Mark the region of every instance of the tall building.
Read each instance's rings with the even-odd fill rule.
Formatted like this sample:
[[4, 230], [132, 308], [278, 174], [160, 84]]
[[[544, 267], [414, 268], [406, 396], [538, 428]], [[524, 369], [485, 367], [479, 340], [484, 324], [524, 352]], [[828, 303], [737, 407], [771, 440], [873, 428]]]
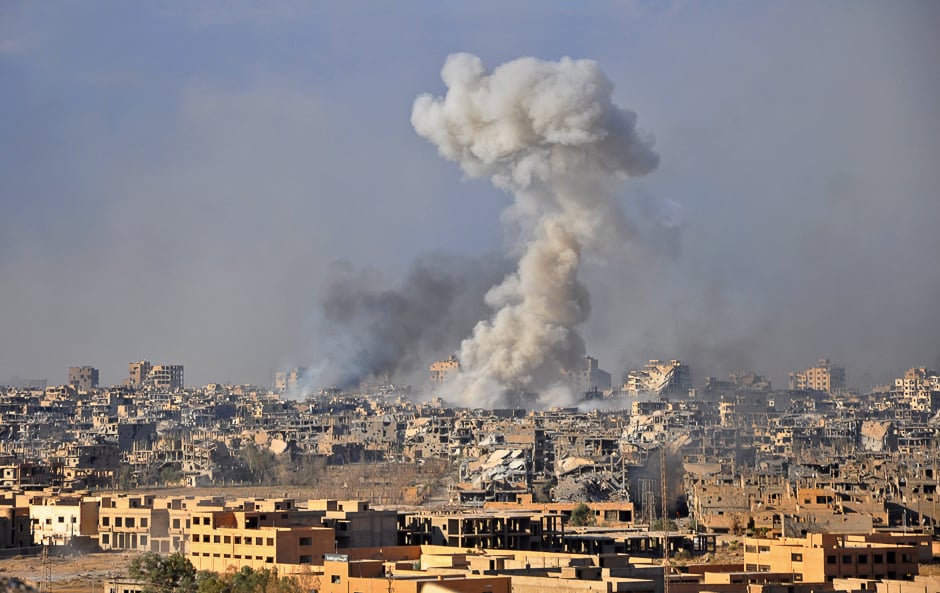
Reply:
[[598, 360], [590, 356], [586, 356], [584, 360], [584, 366], [579, 370], [568, 375], [574, 380], [576, 391], [582, 394], [594, 391], [605, 391], [611, 389], [611, 374], [599, 368]]
[[940, 374], [924, 367], [914, 367], [905, 372], [904, 376], [895, 380], [895, 392], [899, 398], [914, 411], [929, 412], [934, 412], [940, 409]]
[[692, 385], [689, 365], [675, 359], [665, 362], [653, 359], [641, 370], [634, 370], [628, 371], [625, 382], [622, 388], [624, 392], [630, 395], [635, 395], [643, 393], [686, 395]]
[[845, 388], [845, 371], [844, 367], [833, 365], [828, 358], [821, 358], [816, 366], [804, 371], [790, 373], [788, 378], [789, 390], [804, 391], [808, 390], [828, 393]]
[[149, 361], [144, 360], [142, 361], [129, 363], [129, 378], [126, 382], [127, 385], [132, 386], [142, 386], [145, 382], [150, 372], [152, 366]]
[[443, 384], [452, 376], [459, 372], [460, 364], [455, 355], [451, 355], [446, 359], [432, 363], [429, 368], [430, 372], [430, 382], [437, 384]]
[[160, 390], [173, 391], [184, 389], [184, 369], [183, 365], [154, 365], [148, 375], [147, 383]]
[[290, 391], [296, 389], [301, 385], [302, 379], [307, 370], [306, 367], [297, 367], [289, 371], [278, 371], [275, 375], [275, 390], [281, 392]]
[[98, 387], [99, 383], [99, 370], [90, 366], [83, 366], [79, 367], [69, 367], [68, 372], [68, 385], [79, 391], [87, 391]]
[[129, 378], [124, 381], [126, 385], [134, 387], [151, 386], [160, 390], [173, 391], [184, 388], [184, 365], [152, 365], [148, 360], [129, 363]]

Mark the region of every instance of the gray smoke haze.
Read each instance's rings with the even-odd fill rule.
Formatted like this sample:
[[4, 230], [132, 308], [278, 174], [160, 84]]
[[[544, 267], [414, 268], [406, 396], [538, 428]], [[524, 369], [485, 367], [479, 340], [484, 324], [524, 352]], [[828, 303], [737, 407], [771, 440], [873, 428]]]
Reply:
[[[454, 48], [472, 48], [491, 66], [519, 56], [591, 56], [616, 85], [613, 102], [637, 111], [664, 158], [656, 173], [623, 185], [628, 250], [625, 258], [580, 251], [578, 280], [591, 291], [590, 317], [577, 328], [589, 351], [614, 378], [654, 357], [688, 359], [695, 382], [732, 371], [754, 370], [784, 387], [788, 371], [806, 368], [823, 355], [846, 367], [848, 384], [862, 389], [892, 380], [912, 366], [940, 365], [940, 232], [940, 68], [940, 3], [932, 0], [899, 2], [611, 2], [572, 7], [532, 1], [441, 3], [421, 12], [390, 2], [380, 10], [354, 2], [290, 4], [289, 15], [251, 3], [133, 3], [102, 0], [82, 3], [0, 2], [0, 343], [0, 382], [15, 375], [63, 383], [70, 365], [96, 365], [105, 384], [120, 383], [133, 359], [185, 364], [187, 385], [221, 381], [270, 385], [274, 370], [315, 364], [321, 349], [318, 299], [337, 259], [383, 271], [376, 291], [401, 288], [416, 255], [439, 249], [471, 255], [503, 250], [501, 232], [522, 239], [519, 216], [503, 227], [495, 223], [508, 200], [485, 176], [462, 182], [460, 169], [415, 133], [408, 119], [420, 92], [445, 93], [437, 73]], [[424, 364], [459, 350], [462, 335], [429, 356], [414, 373], [424, 379]], [[479, 296], [474, 322], [493, 314]], [[518, 261], [526, 242], [509, 240], [511, 257]], [[666, 197], [683, 205], [677, 217]]]
[[461, 340], [485, 313], [484, 294], [496, 282], [503, 278], [510, 268], [508, 262], [498, 255], [470, 257], [441, 253], [433, 253], [417, 259], [400, 283], [392, 285], [377, 270], [358, 268], [347, 262], [337, 262], [332, 267], [328, 281], [320, 294], [320, 326], [317, 331], [316, 366], [310, 368], [304, 382], [311, 388], [332, 385], [348, 388], [365, 381], [386, 379], [419, 385], [428, 379], [428, 363], [456, 350]]
[[576, 368], [585, 354], [585, 344], [577, 329], [591, 313], [588, 292], [577, 276], [587, 251], [603, 254], [618, 251], [629, 229], [614, 190], [627, 177], [646, 174], [658, 166], [658, 156], [652, 149], [652, 141], [636, 131], [636, 115], [612, 104], [613, 86], [594, 61], [563, 59], [557, 63], [524, 58], [508, 62], [487, 73], [481, 60], [472, 54], [451, 54], [440, 73], [448, 89], [444, 98], [424, 94], [415, 100], [411, 121], [419, 135], [434, 143], [443, 157], [457, 162], [469, 177], [489, 177], [497, 187], [512, 193], [515, 200], [503, 218], [520, 231], [518, 269], [489, 291], [485, 300], [494, 312], [490, 319], [479, 322], [460, 348], [461, 371], [451, 386], [451, 396], [468, 405], [489, 407], [511, 404], [518, 392], [548, 390], [545, 403], [562, 403], [561, 370]]

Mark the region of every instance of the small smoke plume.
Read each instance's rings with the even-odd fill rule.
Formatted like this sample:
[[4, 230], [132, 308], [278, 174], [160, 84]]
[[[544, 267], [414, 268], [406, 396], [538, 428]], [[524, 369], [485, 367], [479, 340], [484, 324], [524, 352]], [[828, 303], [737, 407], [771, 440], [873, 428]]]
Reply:
[[389, 286], [381, 274], [373, 270], [358, 269], [345, 262], [334, 263], [326, 288], [321, 292], [319, 340], [316, 344], [318, 367], [308, 369], [304, 390], [333, 385], [345, 388], [355, 386], [364, 381], [391, 379], [396, 381], [421, 383], [427, 378], [426, 363], [445, 352], [453, 352], [463, 338], [486, 312], [483, 295], [510, 270], [509, 264], [503, 257], [491, 255], [474, 258], [437, 253], [417, 259], [399, 285]]
[[623, 179], [652, 171], [659, 163], [651, 141], [637, 131], [635, 114], [612, 104], [612, 85], [594, 61], [564, 59], [554, 63], [526, 57], [503, 64], [488, 74], [478, 56], [457, 53], [447, 59], [441, 75], [448, 88], [445, 97], [419, 96], [413, 106], [412, 123], [418, 134], [436, 145], [442, 157], [458, 162], [468, 177], [490, 177], [495, 185], [513, 194], [515, 199], [503, 219], [520, 233], [518, 268], [487, 293], [486, 302], [494, 312], [488, 320], [480, 321], [460, 347], [461, 372], [452, 385], [456, 399], [467, 405], [492, 406], [512, 404], [519, 393], [535, 390], [553, 393], [550, 403], [563, 403], [559, 393], [560, 370], [577, 368], [585, 354], [584, 342], [575, 329], [589, 317], [590, 303], [587, 288], [578, 280], [578, 271], [586, 253], [608, 254], [618, 251], [630, 229], [614, 192]]

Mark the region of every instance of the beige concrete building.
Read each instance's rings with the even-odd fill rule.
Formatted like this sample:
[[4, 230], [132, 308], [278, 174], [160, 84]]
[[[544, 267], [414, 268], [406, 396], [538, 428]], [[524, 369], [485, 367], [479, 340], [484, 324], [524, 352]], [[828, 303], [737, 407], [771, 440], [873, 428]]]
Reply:
[[83, 539], [91, 540], [98, 534], [99, 501], [95, 498], [84, 498], [80, 496], [37, 497], [30, 502], [29, 513], [33, 542], [38, 545], [42, 544], [60, 546], [65, 546], [77, 543]]
[[816, 366], [806, 370], [789, 374], [789, 389], [799, 391], [809, 390], [830, 393], [845, 388], [845, 371], [844, 367], [833, 365], [828, 358], [821, 358]]
[[184, 388], [184, 369], [183, 365], [154, 365], [148, 376], [148, 382], [154, 387], [161, 390], [172, 391], [180, 390]]
[[758, 572], [791, 573], [796, 581], [821, 583], [830, 582], [837, 578], [847, 578], [896, 579], [911, 580], [918, 572], [917, 558], [918, 550], [916, 546], [887, 543], [881, 538], [859, 535], [809, 534], [804, 538], [745, 538], [745, 570]]
[[443, 384], [451, 377], [457, 374], [460, 369], [460, 364], [456, 356], [452, 355], [446, 359], [432, 363], [429, 368], [430, 372], [430, 382], [437, 384]]
[[685, 395], [692, 385], [689, 365], [675, 359], [665, 362], [654, 359], [648, 362], [642, 370], [632, 370], [628, 372], [626, 381], [621, 390], [628, 395], [636, 395], [646, 393], [660, 394], [669, 393]]
[[321, 511], [325, 514], [321, 519], [321, 525], [335, 529], [335, 544], [338, 549], [349, 548], [395, 546], [398, 542], [398, 512], [393, 510], [378, 511], [369, 508], [369, 503], [362, 501], [309, 500], [307, 504], [307, 511]]
[[895, 380], [895, 392], [900, 398], [912, 411], [927, 412], [937, 411], [940, 407], [940, 375], [935, 371], [920, 367], [914, 367], [905, 372], [904, 376]]
[[191, 518], [190, 539], [187, 556], [197, 570], [221, 572], [246, 566], [256, 569], [276, 569], [282, 574], [304, 572], [312, 565], [322, 565], [326, 554], [336, 550], [335, 532], [332, 528], [311, 526], [288, 526], [291, 514], [287, 512], [250, 511], [194, 511]]
[[169, 513], [167, 509], [155, 507], [155, 495], [119, 495], [101, 497], [98, 528], [99, 546], [102, 550], [131, 550], [143, 552], [149, 551], [162, 552], [159, 542], [169, 537]]
[[468, 576], [464, 574], [423, 574], [412, 572], [401, 574], [387, 574], [385, 564], [382, 560], [329, 560], [324, 563], [324, 574], [321, 580], [319, 590], [323, 593], [349, 593], [354, 591], [360, 593], [440, 593], [444, 592], [463, 593], [510, 593], [512, 589], [510, 576]]
[[17, 506], [15, 502], [4, 500], [0, 506], [0, 549], [25, 547], [32, 545], [29, 509], [28, 507]]
[[288, 371], [279, 371], [275, 373], [275, 390], [279, 392], [289, 391], [297, 389], [301, 384], [302, 379], [307, 370], [306, 367], [298, 367]]
[[83, 366], [79, 367], [69, 367], [68, 372], [68, 385], [79, 391], [88, 391], [98, 387], [99, 383], [99, 370], [90, 366]]
[[184, 388], [184, 365], [153, 365], [147, 360], [135, 362], [129, 363], [129, 378], [124, 382], [129, 386], [137, 387], [149, 385], [161, 390], [170, 391], [176, 391]]
[[144, 384], [149, 374], [152, 367], [151, 362], [144, 360], [141, 361], [129, 363], [129, 377], [125, 382], [130, 386], [140, 386]]

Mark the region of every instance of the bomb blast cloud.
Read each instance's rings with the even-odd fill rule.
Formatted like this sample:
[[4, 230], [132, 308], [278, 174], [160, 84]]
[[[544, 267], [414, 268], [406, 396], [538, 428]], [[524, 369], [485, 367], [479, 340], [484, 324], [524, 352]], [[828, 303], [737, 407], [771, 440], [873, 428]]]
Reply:
[[470, 257], [435, 252], [417, 259], [399, 285], [390, 286], [378, 272], [357, 268], [346, 262], [334, 262], [326, 287], [321, 293], [318, 365], [308, 369], [302, 392], [333, 384], [344, 388], [358, 386], [362, 381], [381, 380], [387, 377], [400, 381], [424, 381], [427, 377], [427, 361], [439, 356], [442, 351], [453, 351], [473, 326], [486, 312], [483, 295], [510, 270], [509, 262], [497, 255]]
[[577, 276], [586, 254], [615, 252], [629, 229], [615, 192], [622, 180], [654, 171], [659, 162], [651, 140], [637, 131], [635, 114], [612, 103], [613, 86], [594, 61], [565, 59], [555, 62], [524, 58], [508, 62], [487, 73], [479, 57], [463, 53], [449, 56], [441, 73], [448, 90], [444, 97], [421, 94], [414, 103], [411, 121], [417, 133], [437, 146], [442, 157], [457, 162], [469, 177], [486, 177], [515, 197], [503, 219], [519, 232], [519, 259], [516, 269], [485, 295], [492, 316], [478, 323], [459, 348], [462, 370], [451, 386], [453, 397], [465, 405], [490, 407], [514, 404], [520, 392], [540, 391], [545, 403], [566, 403], [560, 370], [577, 368], [585, 354], [585, 345], [576, 328], [587, 319], [591, 308], [588, 292]]

